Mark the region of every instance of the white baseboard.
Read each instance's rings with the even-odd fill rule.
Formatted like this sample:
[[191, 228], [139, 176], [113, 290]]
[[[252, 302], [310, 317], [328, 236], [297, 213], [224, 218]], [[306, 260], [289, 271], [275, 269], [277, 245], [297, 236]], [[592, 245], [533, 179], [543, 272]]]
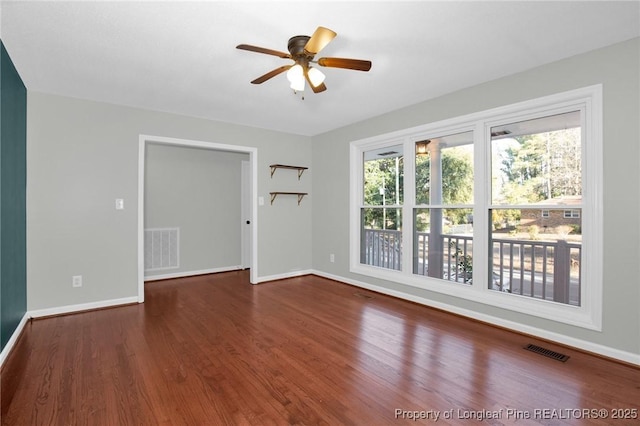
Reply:
[[89, 303], [50, 308], [28, 311], [27, 314], [30, 318], [37, 318], [58, 315], [73, 313], [104, 308], [122, 305], [138, 303], [138, 298], [137, 297], [132, 297], [117, 299], [94, 302]]
[[179, 272], [168, 274], [157, 275], [153, 275], [145, 276], [144, 279], [145, 282], [149, 281], [169, 279], [190, 277], [191, 276], [210, 274], [217, 273], [233, 271], [238, 270], [243, 268], [239, 265], [235, 265], [233, 266], [223, 267], [211, 269], [192, 271]]
[[16, 343], [30, 317], [27, 312], [25, 314], [12, 334], [7, 343], [0, 353], [0, 369], [1, 369], [8, 356]]
[[320, 271], [314, 270], [311, 273], [319, 276], [380, 293], [432, 307], [490, 324], [495, 325], [572, 347], [635, 365], [640, 365], [640, 354], [625, 351], [572, 337], [542, 329], [465, 309], [456, 306], [434, 301], [406, 293], [335, 275]]
[[282, 274], [273, 275], [269, 276], [257, 277], [256, 284], [272, 281], [298, 277], [316, 273], [312, 270], [301, 270], [297, 271], [294, 271]]

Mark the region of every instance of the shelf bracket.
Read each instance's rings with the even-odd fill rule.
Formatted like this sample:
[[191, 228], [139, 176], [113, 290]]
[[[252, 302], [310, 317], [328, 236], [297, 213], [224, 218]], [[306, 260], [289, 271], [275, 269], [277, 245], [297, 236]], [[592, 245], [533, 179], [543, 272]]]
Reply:
[[278, 195], [296, 195], [297, 197], [297, 202], [299, 206], [301, 202], [305, 195], [308, 195], [308, 193], [287, 192], [286, 192], [270, 192], [271, 199], [270, 201], [272, 206], [274, 201]]
[[279, 164], [273, 164], [269, 166], [270, 168], [270, 174], [271, 178], [272, 178], [276, 170], [280, 168], [281, 169], [288, 169], [297, 170], [298, 174], [298, 180], [300, 180], [302, 175], [304, 171], [308, 169], [308, 167], [300, 166], [295, 166]]

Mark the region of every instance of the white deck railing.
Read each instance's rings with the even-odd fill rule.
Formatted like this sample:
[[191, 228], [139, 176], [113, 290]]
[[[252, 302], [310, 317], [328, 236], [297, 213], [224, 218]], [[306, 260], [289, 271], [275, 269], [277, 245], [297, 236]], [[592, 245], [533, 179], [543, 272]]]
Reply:
[[365, 229], [363, 245], [361, 243], [361, 262], [365, 264], [375, 266], [396, 270], [400, 270], [402, 262], [401, 253], [402, 255], [401, 247], [402, 235], [401, 231], [391, 230], [383, 230]]
[[[581, 270], [580, 266], [581, 252], [581, 244], [564, 241], [537, 241], [493, 238], [491, 242], [492, 246], [492, 275], [490, 289], [580, 306]], [[472, 284], [472, 266], [473, 240], [471, 236], [461, 235], [442, 235], [441, 253], [430, 259], [437, 259], [438, 266], [429, 273], [429, 233], [417, 232], [414, 244], [414, 260], [413, 274], [431, 276], [461, 283]], [[361, 251], [361, 263], [389, 269], [400, 270], [402, 263], [402, 231], [365, 229]]]

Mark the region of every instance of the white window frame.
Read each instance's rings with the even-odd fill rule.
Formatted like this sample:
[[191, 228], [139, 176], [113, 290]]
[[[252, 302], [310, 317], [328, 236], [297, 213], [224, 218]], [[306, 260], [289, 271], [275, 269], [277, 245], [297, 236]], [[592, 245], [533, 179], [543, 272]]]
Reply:
[[[592, 330], [602, 331], [603, 240], [602, 203], [603, 176], [602, 99], [602, 84], [587, 87], [432, 123], [355, 141], [350, 144], [350, 272], [445, 294]], [[414, 168], [415, 142], [435, 137], [474, 130], [474, 223], [479, 224], [488, 223], [488, 213], [492, 207], [490, 168], [491, 126], [579, 109], [582, 113], [583, 197], [581, 206], [575, 206], [581, 210], [583, 229], [581, 307], [491, 290], [488, 285], [489, 269], [488, 250], [474, 250], [473, 261], [474, 285], [464, 284], [413, 274], [412, 260], [413, 234], [413, 211], [416, 207], [415, 198]], [[401, 271], [385, 269], [360, 263], [360, 210], [363, 206], [363, 155], [365, 151], [403, 143], [405, 159], [404, 166], [405, 179], [402, 234], [403, 246], [403, 262]], [[474, 247], [488, 247], [490, 235], [486, 226], [475, 226], [474, 231]]]
[[541, 217], [544, 218], [549, 218], [550, 216], [550, 211], [545, 209], [541, 211]]

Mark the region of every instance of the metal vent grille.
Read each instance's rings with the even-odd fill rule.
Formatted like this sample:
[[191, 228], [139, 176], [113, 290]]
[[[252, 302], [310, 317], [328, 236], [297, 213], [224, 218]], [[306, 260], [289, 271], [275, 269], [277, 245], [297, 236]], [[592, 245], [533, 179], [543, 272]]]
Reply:
[[354, 293], [354, 296], [366, 299], [373, 299], [373, 296], [363, 293], [359, 292], [355, 292], [357, 293]]
[[179, 268], [179, 228], [155, 228], [153, 229], [145, 229], [145, 262], [144, 267], [145, 271], [150, 271]]
[[564, 354], [556, 352], [552, 350], [535, 345], [531, 344], [525, 346], [523, 349], [528, 350], [533, 352], [562, 362], [566, 362], [570, 357]]

